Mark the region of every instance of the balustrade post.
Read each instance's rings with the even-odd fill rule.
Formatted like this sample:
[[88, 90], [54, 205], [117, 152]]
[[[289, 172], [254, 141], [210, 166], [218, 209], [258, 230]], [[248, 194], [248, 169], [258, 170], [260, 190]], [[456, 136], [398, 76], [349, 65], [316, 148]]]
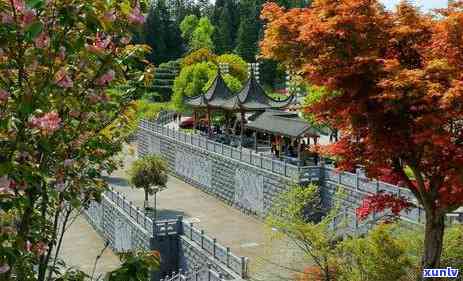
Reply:
[[204, 249], [204, 230], [201, 230], [201, 249]]
[[223, 156], [224, 154], [224, 145], [225, 144], [221, 143], [222, 153]]
[[230, 247], [227, 247], [226, 250], [227, 254], [226, 259], [226, 263], [227, 267], [229, 267], [230, 253]]
[[242, 161], [242, 147], [240, 144], [240, 161]]
[[359, 171], [357, 168], [356, 172], [355, 176], [356, 174], [356, 186], [355, 187], [357, 191], [359, 188]]
[[193, 227], [194, 225], [191, 221], [190, 224], [190, 240], [194, 241], [193, 240]]
[[249, 162], [251, 164], [253, 164], [252, 159], [252, 150], [249, 150], [250, 155]]
[[213, 257], [216, 258], [216, 243], [217, 239], [215, 238], [213, 238]]
[[245, 257], [241, 257], [241, 276], [242, 278], [246, 278], [246, 259]]
[[212, 265], [210, 264], [208, 264], [208, 281], [211, 281], [211, 273]]

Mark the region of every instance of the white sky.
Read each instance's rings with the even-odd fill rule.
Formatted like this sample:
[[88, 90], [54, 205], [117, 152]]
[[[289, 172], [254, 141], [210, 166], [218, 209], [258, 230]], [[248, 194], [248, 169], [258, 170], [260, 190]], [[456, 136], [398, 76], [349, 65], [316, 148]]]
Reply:
[[[447, 7], [448, 1], [446, 0], [410, 0], [410, 2], [411, 2], [425, 11], [428, 11], [432, 9], [441, 8]], [[381, 0], [385, 5], [388, 9], [392, 9], [401, 1], [399, 0]]]

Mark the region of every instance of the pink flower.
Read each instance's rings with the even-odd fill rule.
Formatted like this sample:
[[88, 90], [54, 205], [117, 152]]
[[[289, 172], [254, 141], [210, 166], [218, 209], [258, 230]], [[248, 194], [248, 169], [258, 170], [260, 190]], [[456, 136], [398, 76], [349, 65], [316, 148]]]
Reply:
[[47, 113], [41, 117], [33, 117], [31, 121], [32, 126], [41, 130], [42, 134], [47, 135], [49, 135], [59, 129], [61, 120], [57, 112], [50, 112], [48, 113]]
[[112, 22], [116, 20], [116, 16], [115, 11], [116, 10], [112, 9], [111, 10], [105, 13], [103, 18], [107, 21], [110, 22]]
[[43, 241], [39, 241], [34, 245], [32, 250], [37, 256], [41, 256], [45, 254], [45, 253], [48, 249], [48, 246]]
[[91, 52], [99, 54], [104, 52], [107, 49], [111, 42], [111, 37], [107, 37], [98, 32], [96, 36], [95, 40], [92, 45], [87, 45], [87, 49]]
[[69, 88], [73, 87], [73, 82], [71, 78], [69, 76], [64, 68], [61, 68], [55, 75], [55, 83], [59, 86], [63, 88]]
[[45, 32], [41, 32], [38, 37], [35, 39], [35, 43], [38, 48], [44, 48], [48, 47], [50, 40], [49, 36]]
[[2, 103], [6, 103], [4, 102], [8, 101], [9, 96], [10, 96], [9, 92], [3, 89], [0, 89], [0, 102]]
[[113, 69], [109, 70], [104, 74], [96, 80], [96, 84], [100, 86], [104, 86], [108, 84], [114, 79], [115, 75], [115, 73]]
[[19, 12], [23, 12], [26, 8], [26, 5], [24, 0], [14, 0], [12, 1], [14, 6], [15, 10]]
[[12, 181], [6, 176], [4, 176], [0, 178], [0, 194], [5, 195], [13, 195], [14, 193], [14, 192], [12, 188]]
[[9, 271], [10, 270], [10, 266], [6, 263], [5, 263], [1, 265], [0, 268], [0, 274], [3, 274]]
[[14, 21], [13, 16], [6, 13], [0, 13], [1, 21], [4, 24], [12, 24]]
[[31, 252], [32, 246], [31, 242], [30, 241], [26, 241], [25, 248], [25, 249], [27, 252]]
[[34, 10], [28, 10], [30, 9], [23, 11], [23, 15], [21, 19], [21, 25], [23, 26], [27, 26], [31, 24], [35, 19], [36, 14]]
[[144, 16], [141, 14], [140, 9], [138, 1], [136, 5], [134, 8], [133, 8], [131, 13], [128, 17], [130, 23], [135, 24], [143, 24], [145, 20]]

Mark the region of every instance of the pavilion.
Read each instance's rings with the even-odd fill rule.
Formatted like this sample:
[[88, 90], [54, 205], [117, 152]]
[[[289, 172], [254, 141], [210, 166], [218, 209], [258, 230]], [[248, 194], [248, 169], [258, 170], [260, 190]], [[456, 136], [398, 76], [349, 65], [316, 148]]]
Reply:
[[[224, 81], [221, 72], [219, 71], [212, 84], [206, 92], [195, 97], [187, 98], [185, 102], [193, 108], [194, 119], [195, 121], [194, 127], [196, 127], [197, 113], [200, 111], [206, 111], [210, 129], [210, 116], [212, 111], [221, 111], [227, 113], [240, 113], [241, 117], [241, 141], [243, 137], [245, 118], [245, 113], [250, 112], [263, 112], [268, 109], [282, 109], [287, 107], [293, 102], [293, 95], [282, 101], [271, 98], [267, 95], [252, 73], [242, 90], [238, 94], [233, 94]], [[227, 123], [227, 133], [228, 131], [228, 120]]]
[[256, 132], [260, 132], [268, 134], [277, 138], [279, 147], [278, 150], [281, 151], [281, 144], [282, 146], [281, 138], [285, 138], [293, 142], [297, 143], [297, 160], [301, 160], [302, 144], [302, 139], [308, 138], [308, 145], [310, 145], [310, 139], [312, 138], [315, 145], [322, 134], [327, 134], [323, 130], [315, 128], [309, 124], [306, 120], [302, 119], [296, 112], [289, 112], [278, 110], [267, 109], [266, 111], [259, 115], [256, 119], [245, 126], [247, 128]]

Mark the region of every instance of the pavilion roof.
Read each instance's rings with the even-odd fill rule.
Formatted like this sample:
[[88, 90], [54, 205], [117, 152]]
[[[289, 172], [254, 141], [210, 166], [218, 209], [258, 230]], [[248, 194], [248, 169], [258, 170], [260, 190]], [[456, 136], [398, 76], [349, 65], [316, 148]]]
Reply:
[[219, 72], [211, 86], [205, 93], [198, 96], [186, 99], [186, 101], [190, 106], [197, 107], [208, 107], [220, 108], [225, 110], [236, 111], [240, 110], [249, 111], [254, 111], [270, 109], [279, 109], [288, 107], [293, 101], [293, 96], [281, 101], [269, 97], [258, 82], [253, 74], [239, 93], [234, 95], [227, 86], [222, 76]]
[[267, 95], [261, 85], [257, 81], [257, 80], [252, 73], [251, 76], [241, 91], [226, 102], [223, 106], [225, 109], [232, 110], [240, 110], [251, 111], [271, 109], [279, 109], [284, 108], [290, 105], [293, 99], [293, 96], [288, 97], [286, 100], [281, 101], [274, 99]]
[[231, 91], [227, 86], [219, 70], [218, 74], [211, 85], [206, 92], [195, 97], [187, 98], [186, 101], [190, 106], [197, 107], [208, 107], [206, 106], [215, 107], [222, 107], [225, 102], [230, 99], [233, 95]]
[[306, 136], [319, 137], [321, 132], [318, 129], [313, 127], [306, 121], [299, 117], [298, 113], [292, 112], [288, 112], [277, 110], [267, 110], [264, 112], [253, 121], [245, 125], [249, 129], [273, 134], [278, 135], [296, 138]]

